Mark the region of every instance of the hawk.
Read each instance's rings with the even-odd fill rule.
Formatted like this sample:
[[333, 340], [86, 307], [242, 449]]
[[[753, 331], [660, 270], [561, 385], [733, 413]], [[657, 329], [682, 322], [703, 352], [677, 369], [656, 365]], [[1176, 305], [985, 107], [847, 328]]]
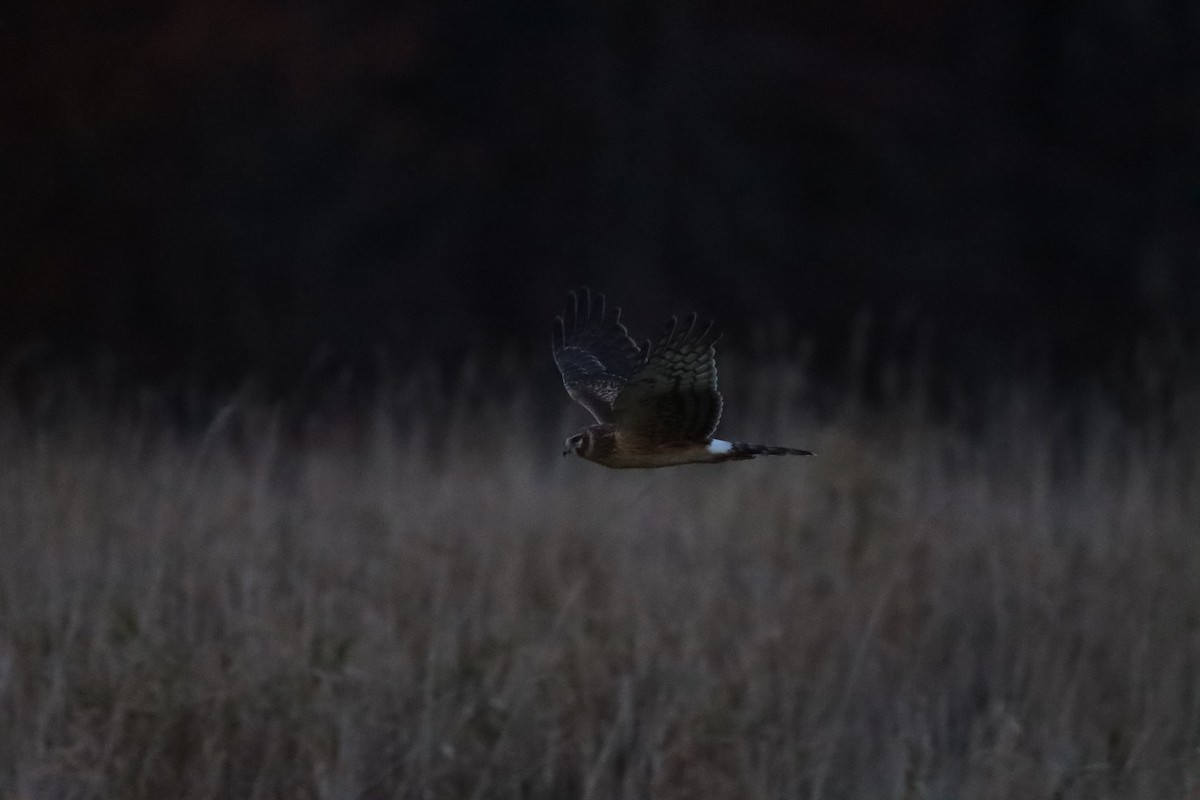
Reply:
[[751, 459], [758, 455], [814, 455], [805, 450], [713, 439], [723, 406], [717, 383], [712, 322], [698, 324], [695, 312], [680, 323], [673, 316], [657, 343], [637, 346], [620, 320], [620, 309], [606, 310], [604, 295], [584, 290], [569, 293], [567, 312], [556, 318], [552, 338], [553, 356], [569, 395], [591, 413], [598, 421], [566, 439], [563, 455], [573, 452], [583, 458], [610, 468], [645, 468]]

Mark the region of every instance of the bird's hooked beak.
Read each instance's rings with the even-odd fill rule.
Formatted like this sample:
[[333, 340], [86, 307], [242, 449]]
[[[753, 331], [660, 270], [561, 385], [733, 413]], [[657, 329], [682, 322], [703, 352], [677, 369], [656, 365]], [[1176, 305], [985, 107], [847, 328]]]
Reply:
[[561, 454], [565, 457], [572, 451], [572, 447], [568, 444], [564, 446], [564, 448]]

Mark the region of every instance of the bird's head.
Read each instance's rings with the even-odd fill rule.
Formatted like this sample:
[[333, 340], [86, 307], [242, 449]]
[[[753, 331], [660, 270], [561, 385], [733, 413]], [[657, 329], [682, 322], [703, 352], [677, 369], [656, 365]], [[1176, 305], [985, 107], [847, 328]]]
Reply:
[[589, 445], [589, 432], [585, 430], [573, 435], [566, 439], [564, 444], [563, 455], [564, 457], [570, 453], [574, 452], [583, 457], [587, 450]]

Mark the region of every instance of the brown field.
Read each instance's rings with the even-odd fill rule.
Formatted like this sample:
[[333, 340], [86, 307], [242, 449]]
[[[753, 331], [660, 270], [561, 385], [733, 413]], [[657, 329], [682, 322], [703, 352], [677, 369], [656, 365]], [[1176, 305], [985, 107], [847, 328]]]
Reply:
[[329, 409], [298, 421], [286, 408], [238, 396], [195, 433], [171, 425], [153, 397], [118, 403], [50, 381], [37, 403], [0, 401], [0, 798], [803, 798], [807, 799], [1200, 798], [1200, 393], [1186, 371], [1169, 392], [1156, 374], [1135, 377], [1132, 390], [1080, 390], [1069, 403], [1031, 385], [1001, 386], [953, 412], [929, 413], [919, 392], [894, 390], [871, 406], [848, 397], [814, 413], [814, 390], [788, 364], [727, 370], [726, 438], [808, 447], [820, 456], [620, 473], [559, 455], [562, 440], [584, 421], [582, 410], [520, 388], [546, 381], [548, 371], [518, 372], [504, 398], [493, 399], [467, 374], [447, 394], [425, 378], [399, 378], [343, 415]]

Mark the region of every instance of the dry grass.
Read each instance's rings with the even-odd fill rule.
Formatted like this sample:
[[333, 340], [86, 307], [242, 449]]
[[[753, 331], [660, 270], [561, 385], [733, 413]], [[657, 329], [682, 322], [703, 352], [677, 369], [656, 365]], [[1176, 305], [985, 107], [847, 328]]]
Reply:
[[153, 409], [117, 412], [66, 393], [35, 421], [6, 404], [0, 421], [0, 798], [1194, 798], [1200, 786], [1200, 394], [1180, 389], [1134, 425], [1101, 392], [1060, 407], [1021, 387], [996, 392], [974, 424], [931, 421], [915, 397], [871, 413], [852, 403], [816, 421], [804, 387], [745, 369], [724, 430], [748, 439], [814, 447], [821, 456], [647, 472], [612, 472], [557, 454], [580, 412], [517, 395], [483, 404], [469, 385], [445, 402], [445, 421], [429, 422], [430, 389], [418, 380], [387, 390], [361, 414], [316, 418], [297, 428], [267, 406], [235, 400], [201, 436], [178, 433]]

